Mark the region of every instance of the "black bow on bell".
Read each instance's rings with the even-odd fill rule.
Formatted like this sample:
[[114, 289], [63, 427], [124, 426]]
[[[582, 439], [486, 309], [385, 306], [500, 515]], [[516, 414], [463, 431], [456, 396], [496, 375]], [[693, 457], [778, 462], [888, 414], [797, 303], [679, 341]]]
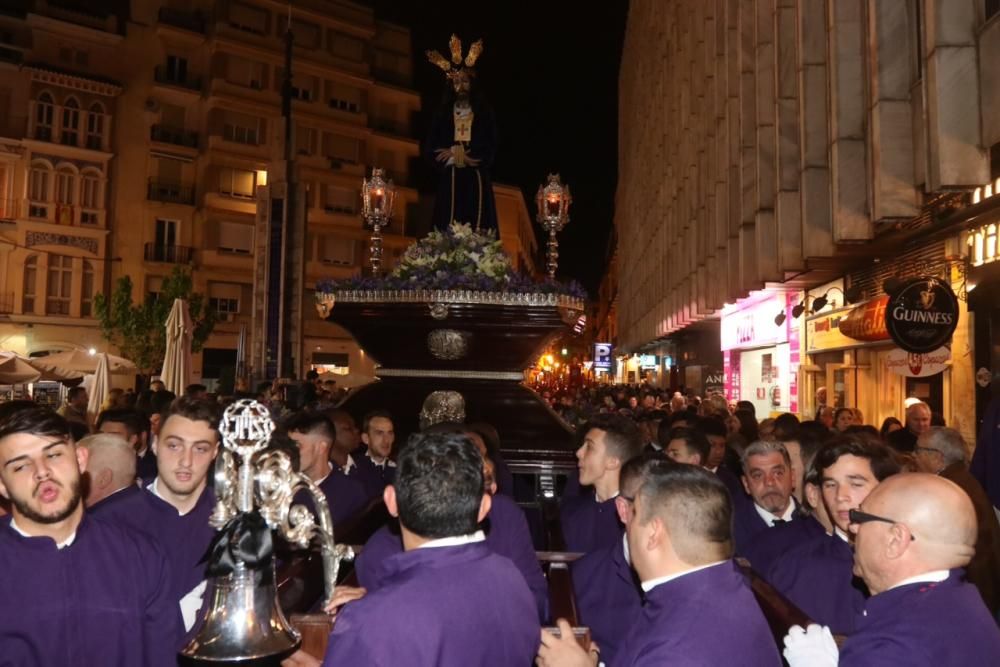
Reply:
[[257, 569], [266, 568], [271, 562], [273, 546], [271, 529], [258, 511], [240, 513], [229, 521], [215, 536], [202, 560], [208, 562], [206, 572], [208, 577], [225, 576], [234, 571], [237, 562], [241, 562], [249, 569]]

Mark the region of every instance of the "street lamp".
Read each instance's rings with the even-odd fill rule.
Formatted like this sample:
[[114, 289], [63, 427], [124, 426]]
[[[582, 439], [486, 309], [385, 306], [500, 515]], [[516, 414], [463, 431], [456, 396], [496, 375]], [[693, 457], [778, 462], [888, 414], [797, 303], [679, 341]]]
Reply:
[[539, 187], [536, 197], [537, 213], [537, 221], [549, 234], [547, 246], [547, 265], [549, 277], [554, 279], [558, 263], [558, 241], [556, 235], [570, 221], [568, 212], [572, 199], [568, 185], [563, 185], [558, 174], [549, 174], [547, 184]]
[[381, 230], [390, 224], [396, 191], [392, 181], [384, 181], [384, 171], [380, 168], [373, 168], [371, 179], [363, 180], [362, 191], [362, 214], [365, 226], [371, 230], [370, 247], [370, 259], [373, 275], [379, 275], [381, 266], [382, 250], [382, 239]]

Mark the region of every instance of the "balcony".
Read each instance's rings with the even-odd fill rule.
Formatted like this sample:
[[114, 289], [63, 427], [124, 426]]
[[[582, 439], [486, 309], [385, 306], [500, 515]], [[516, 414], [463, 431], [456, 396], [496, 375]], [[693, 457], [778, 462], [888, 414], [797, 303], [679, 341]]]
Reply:
[[193, 131], [189, 131], [159, 124], [156, 124], [151, 127], [150, 138], [153, 141], [191, 148], [198, 148], [198, 133]]
[[205, 20], [201, 12], [184, 10], [166, 7], [160, 8], [158, 17], [160, 23], [192, 32], [200, 34], [205, 34]]
[[200, 91], [202, 86], [201, 78], [192, 76], [188, 74], [175, 71], [162, 66], [159, 66], [154, 69], [154, 79], [157, 83], [174, 86], [194, 91]]
[[193, 186], [187, 186], [159, 181], [153, 180], [149, 180], [147, 188], [147, 200], [188, 205], [194, 205], [194, 190]]
[[161, 245], [154, 243], [146, 243], [144, 247], [144, 261], [157, 262], [176, 264], [191, 264], [194, 254], [194, 248], [185, 246], [173, 245]]

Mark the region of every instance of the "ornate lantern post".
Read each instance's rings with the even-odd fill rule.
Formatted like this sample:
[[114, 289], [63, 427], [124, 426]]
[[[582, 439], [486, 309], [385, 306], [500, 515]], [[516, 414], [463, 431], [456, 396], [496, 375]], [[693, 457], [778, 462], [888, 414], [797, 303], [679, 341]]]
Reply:
[[382, 255], [382, 240], [381, 229], [389, 225], [391, 219], [396, 191], [392, 181], [384, 181], [384, 171], [380, 168], [373, 168], [371, 179], [363, 180], [362, 191], [362, 213], [365, 226], [371, 230], [370, 247], [370, 260], [373, 274], [377, 276], [380, 272]]
[[547, 255], [547, 267], [550, 279], [554, 279], [558, 263], [558, 241], [556, 236], [569, 221], [569, 209], [572, 199], [568, 185], [563, 185], [558, 174], [549, 174], [547, 184], [539, 187], [536, 197], [537, 213], [537, 221], [548, 232]]

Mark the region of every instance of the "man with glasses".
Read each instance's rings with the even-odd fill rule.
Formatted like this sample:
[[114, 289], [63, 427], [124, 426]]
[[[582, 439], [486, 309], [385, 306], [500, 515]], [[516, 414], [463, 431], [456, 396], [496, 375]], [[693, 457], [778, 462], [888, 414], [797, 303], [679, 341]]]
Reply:
[[973, 556], [976, 536], [976, 514], [971, 502], [959, 486], [938, 476], [916, 473], [896, 476], [879, 485], [864, 501], [860, 510], [850, 511], [851, 531], [855, 537], [854, 571], [862, 578], [872, 594], [853, 634], [849, 636], [839, 652], [828, 628], [810, 624], [808, 631], [794, 625], [785, 639], [785, 658], [792, 667], [845, 667], [876, 664], [895, 665], [1000, 665], [1000, 631], [975, 588], [962, 580], [962, 569]]
[[935, 427], [919, 436], [914, 452], [916, 463], [922, 472], [938, 475], [955, 483], [967, 493], [975, 509], [978, 528], [975, 547], [976, 552], [966, 569], [966, 579], [978, 588], [988, 608], [995, 615], [1000, 607], [1000, 529], [991, 502], [980, 484], [970, 473], [966, 464], [966, 444], [961, 434], [954, 429]]

